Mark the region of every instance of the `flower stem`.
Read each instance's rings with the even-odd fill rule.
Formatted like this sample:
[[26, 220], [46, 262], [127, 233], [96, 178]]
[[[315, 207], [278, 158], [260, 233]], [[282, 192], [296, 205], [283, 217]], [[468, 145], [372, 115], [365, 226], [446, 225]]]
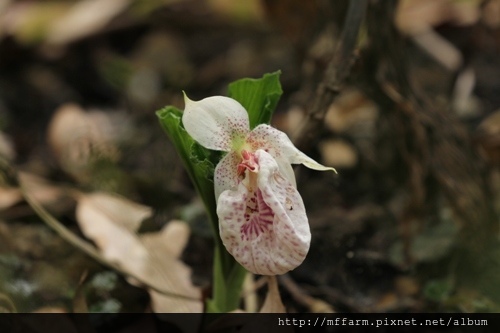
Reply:
[[223, 244], [218, 233], [218, 219], [215, 211], [210, 209], [209, 213], [214, 232], [215, 245], [214, 252], [213, 279], [212, 298], [206, 302], [206, 312], [212, 313], [225, 312], [229, 312], [235, 310], [239, 307], [244, 278], [246, 274], [246, 270], [228, 253]]

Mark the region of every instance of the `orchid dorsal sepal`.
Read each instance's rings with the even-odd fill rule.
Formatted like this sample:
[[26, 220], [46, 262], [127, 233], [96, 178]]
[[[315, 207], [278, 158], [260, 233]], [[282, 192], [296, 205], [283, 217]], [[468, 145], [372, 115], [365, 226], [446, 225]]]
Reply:
[[232, 151], [239, 150], [244, 141], [249, 125], [248, 116], [246, 111], [236, 100], [222, 96], [215, 96], [206, 98], [200, 101], [192, 101], [184, 93], [185, 107], [183, 118], [183, 124], [188, 133], [200, 144], [206, 148], [214, 150], [225, 151]]
[[304, 204], [296, 188], [295, 176], [290, 164], [302, 164], [314, 170], [326, 171], [335, 169], [321, 165], [296, 148], [286, 134], [266, 124], [260, 124], [251, 131], [247, 112], [243, 106], [235, 100], [227, 97], [219, 96], [208, 97], [199, 101], [192, 101], [185, 95], [186, 104], [182, 120], [186, 131], [201, 145], [209, 149], [224, 151], [228, 153], [217, 164], [214, 174], [214, 185], [220, 234], [226, 248], [240, 264], [253, 273], [265, 275], [284, 274], [300, 265], [308, 253], [311, 236]]

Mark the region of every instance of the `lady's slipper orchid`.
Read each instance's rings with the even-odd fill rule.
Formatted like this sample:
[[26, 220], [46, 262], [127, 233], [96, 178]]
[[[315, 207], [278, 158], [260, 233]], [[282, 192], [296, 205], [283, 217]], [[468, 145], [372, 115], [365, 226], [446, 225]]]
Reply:
[[200, 144], [206, 148], [227, 152], [215, 168], [214, 183], [221, 238], [226, 248], [242, 266], [253, 273], [265, 275], [283, 274], [295, 268], [302, 263], [309, 249], [311, 236], [304, 205], [301, 197], [296, 188], [295, 177], [291, 164], [302, 164], [314, 170], [335, 170], [318, 163], [298, 150], [284, 133], [266, 124], [260, 124], [251, 131], [247, 112], [240, 103], [230, 98], [221, 96], [209, 97], [197, 102], [189, 100], [185, 95], [185, 108], [182, 120], [186, 131]]

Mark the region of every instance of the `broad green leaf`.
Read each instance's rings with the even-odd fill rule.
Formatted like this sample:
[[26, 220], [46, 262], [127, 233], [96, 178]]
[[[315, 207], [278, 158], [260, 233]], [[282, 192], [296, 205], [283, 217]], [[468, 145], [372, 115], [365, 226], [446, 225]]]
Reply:
[[216, 206], [213, 182], [213, 176], [214, 164], [209, 159], [213, 153], [196, 143], [192, 137], [187, 133], [182, 124], [182, 111], [172, 106], [167, 106], [156, 113], [164, 130], [174, 145], [183, 162], [189, 176], [195, 187], [202, 199], [213, 223], [218, 221], [214, 213], [216, 210]]
[[214, 165], [221, 159], [221, 153], [208, 150], [201, 146], [187, 133], [182, 124], [182, 111], [172, 106], [168, 106], [156, 112], [162, 126], [175, 147], [182, 160], [187, 171], [206, 208], [214, 234], [215, 245], [214, 270], [214, 282], [213, 299], [207, 303], [207, 311], [212, 312], [228, 312], [238, 308], [243, 280], [246, 270], [234, 260], [222, 244], [218, 231], [218, 219], [216, 213], [216, 203], [213, 182]]
[[[211, 220], [216, 244], [214, 262], [214, 275], [213, 298], [207, 302], [207, 311], [212, 312], [228, 312], [236, 309], [239, 304], [242, 285], [246, 270], [240, 265], [235, 260], [225, 249], [218, 234], [218, 219], [216, 213], [216, 200], [214, 195], [213, 180], [214, 167], [222, 157], [222, 153], [209, 150], [201, 146], [187, 133], [182, 124], [182, 111], [169, 105], [157, 112], [160, 122], [182, 159], [189, 175], [204, 203]], [[229, 96], [241, 103], [248, 113], [252, 129], [263, 122], [269, 124], [276, 106], [282, 94], [282, 89], [279, 81], [280, 71], [266, 75], [259, 79], [242, 79], [230, 84], [228, 88]]]
[[240, 102], [247, 111], [249, 115], [251, 129], [260, 124], [269, 124], [274, 111], [279, 100], [283, 92], [281, 86], [279, 79], [281, 72], [277, 70], [277, 72], [266, 74], [261, 79], [255, 79], [245, 78], [229, 84], [228, 89], [229, 98], [230, 97]]

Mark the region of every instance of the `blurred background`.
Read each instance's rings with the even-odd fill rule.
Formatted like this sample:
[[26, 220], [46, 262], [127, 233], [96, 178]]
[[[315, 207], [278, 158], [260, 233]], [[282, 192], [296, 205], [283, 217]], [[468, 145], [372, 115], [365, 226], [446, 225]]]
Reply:
[[[154, 293], [83, 253], [49, 227], [25, 200], [28, 194], [72, 233], [96, 245], [101, 256], [146, 279], [153, 275], [182, 285], [192, 295], [207, 295], [211, 286], [212, 235], [202, 207], [175, 151], [158, 123], [155, 111], [169, 104], [183, 109], [182, 90], [193, 99], [225, 94], [228, 83], [244, 77], [256, 77], [279, 70], [284, 91], [272, 124], [287, 133], [308, 155], [338, 170], [338, 177], [297, 167], [298, 187], [305, 202], [312, 233], [311, 249], [305, 263], [278, 281], [285, 305], [290, 312], [340, 311], [345, 312], [429, 312], [440, 311], [497, 312], [500, 305], [500, 247], [498, 240], [500, 201], [500, 0], [393, 0], [385, 1], [311, 0], [66, 0], [20, 1], [0, 0], [0, 151], [3, 173], [0, 195], [0, 311], [41, 312], [163, 312], [174, 311], [172, 297], [160, 299]], [[248, 280], [244, 310], [257, 311], [265, 291], [258, 277]], [[29, 184], [24, 193], [10, 178], [8, 170], [22, 172], [22, 179]], [[172, 237], [173, 220], [182, 220], [181, 237]], [[354, 12], [362, 16], [358, 26], [348, 24]], [[141, 253], [156, 253], [156, 259], [144, 262]], [[327, 104], [316, 105], [327, 95]], [[158, 259], [169, 252], [169, 259]]]

